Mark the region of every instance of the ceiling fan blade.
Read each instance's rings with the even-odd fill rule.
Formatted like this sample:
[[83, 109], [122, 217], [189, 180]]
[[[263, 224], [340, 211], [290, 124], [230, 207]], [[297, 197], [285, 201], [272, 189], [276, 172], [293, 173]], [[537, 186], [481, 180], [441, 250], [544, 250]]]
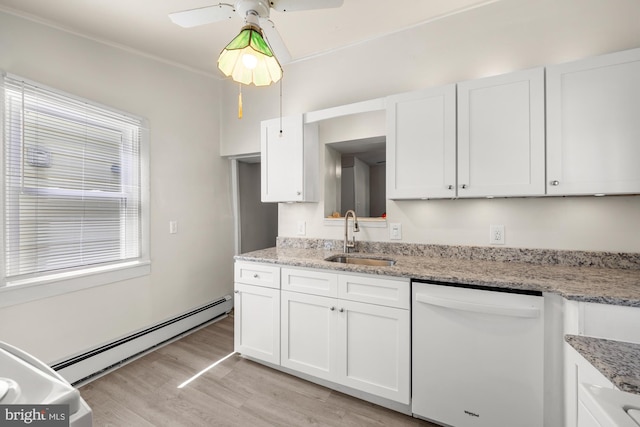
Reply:
[[234, 6], [230, 4], [221, 3], [216, 5], [183, 11], [169, 14], [169, 17], [173, 23], [183, 27], [188, 28], [211, 23], [235, 17], [236, 15]]
[[260, 21], [263, 32], [278, 61], [281, 65], [290, 62], [292, 58], [290, 53], [287, 48], [278, 31], [276, 30], [275, 25], [270, 19], [264, 19]]
[[271, 0], [271, 7], [275, 10], [280, 12], [297, 11], [330, 8], [334, 8], [342, 6], [344, 0]]

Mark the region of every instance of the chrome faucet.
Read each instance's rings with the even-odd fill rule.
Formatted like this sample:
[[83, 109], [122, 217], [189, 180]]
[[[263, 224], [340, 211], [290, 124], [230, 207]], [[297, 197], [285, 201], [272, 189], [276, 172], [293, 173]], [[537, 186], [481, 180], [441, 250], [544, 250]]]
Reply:
[[352, 239], [353, 240], [349, 241], [348, 236], [348, 222], [349, 216], [353, 216], [353, 233], [359, 232], [359, 228], [356, 214], [354, 210], [348, 210], [345, 214], [345, 225], [344, 244], [343, 253], [349, 253], [351, 249], [355, 249], [355, 235], [352, 235]]

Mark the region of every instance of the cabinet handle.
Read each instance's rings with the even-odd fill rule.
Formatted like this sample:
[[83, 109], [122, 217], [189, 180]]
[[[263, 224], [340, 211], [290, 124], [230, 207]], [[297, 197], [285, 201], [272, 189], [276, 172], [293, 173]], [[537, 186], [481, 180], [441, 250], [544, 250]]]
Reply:
[[553, 186], [558, 186], [560, 184], [558, 180], [554, 180], [549, 183]]
[[452, 190], [454, 189], [454, 186], [452, 185], [448, 185], [447, 189]]
[[330, 307], [330, 310], [333, 311], [335, 310], [335, 307], [331, 306], [333, 307]]
[[461, 187], [462, 189], [466, 189], [467, 188], [467, 184], [462, 184]]
[[301, 194], [301, 191], [297, 191], [296, 194], [298, 196], [302, 195]]
[[258, 279], [259, 277], [259, 276], [256, 272], [253, 276], [253, 278]]
[[343, 313], [341, 312], [344, 312], [344, 308], [340, 308], [339, 311], [339, 312]]
[[239, 290], [235, 290], [234, 293], [238, 294], [241, 292]]

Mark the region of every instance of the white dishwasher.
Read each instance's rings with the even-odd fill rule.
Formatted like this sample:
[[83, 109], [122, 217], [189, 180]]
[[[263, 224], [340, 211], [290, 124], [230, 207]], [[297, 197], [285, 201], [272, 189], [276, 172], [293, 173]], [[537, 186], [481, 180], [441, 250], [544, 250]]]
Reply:
[[416, 416], [454, 427], [543, 427], [544, 329], [544, 302], [541, 292], [489, 288], [412, 280], [412, 411]]

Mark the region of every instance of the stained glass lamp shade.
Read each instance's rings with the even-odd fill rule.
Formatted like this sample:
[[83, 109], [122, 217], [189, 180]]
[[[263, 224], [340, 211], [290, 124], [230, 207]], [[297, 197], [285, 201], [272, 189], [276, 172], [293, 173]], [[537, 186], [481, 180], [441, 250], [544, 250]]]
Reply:
[[218, 59], [218, 67], [226, 76], [230, 76], [235, 81], [246, 85], [253, 84], [257, 86], [265, 86], [278, 81], [282, 76], [282, 68], [262, 35], [261, 29], [257, 25], [249, 24], [242, 28], [241, 32], [224, 48]]

